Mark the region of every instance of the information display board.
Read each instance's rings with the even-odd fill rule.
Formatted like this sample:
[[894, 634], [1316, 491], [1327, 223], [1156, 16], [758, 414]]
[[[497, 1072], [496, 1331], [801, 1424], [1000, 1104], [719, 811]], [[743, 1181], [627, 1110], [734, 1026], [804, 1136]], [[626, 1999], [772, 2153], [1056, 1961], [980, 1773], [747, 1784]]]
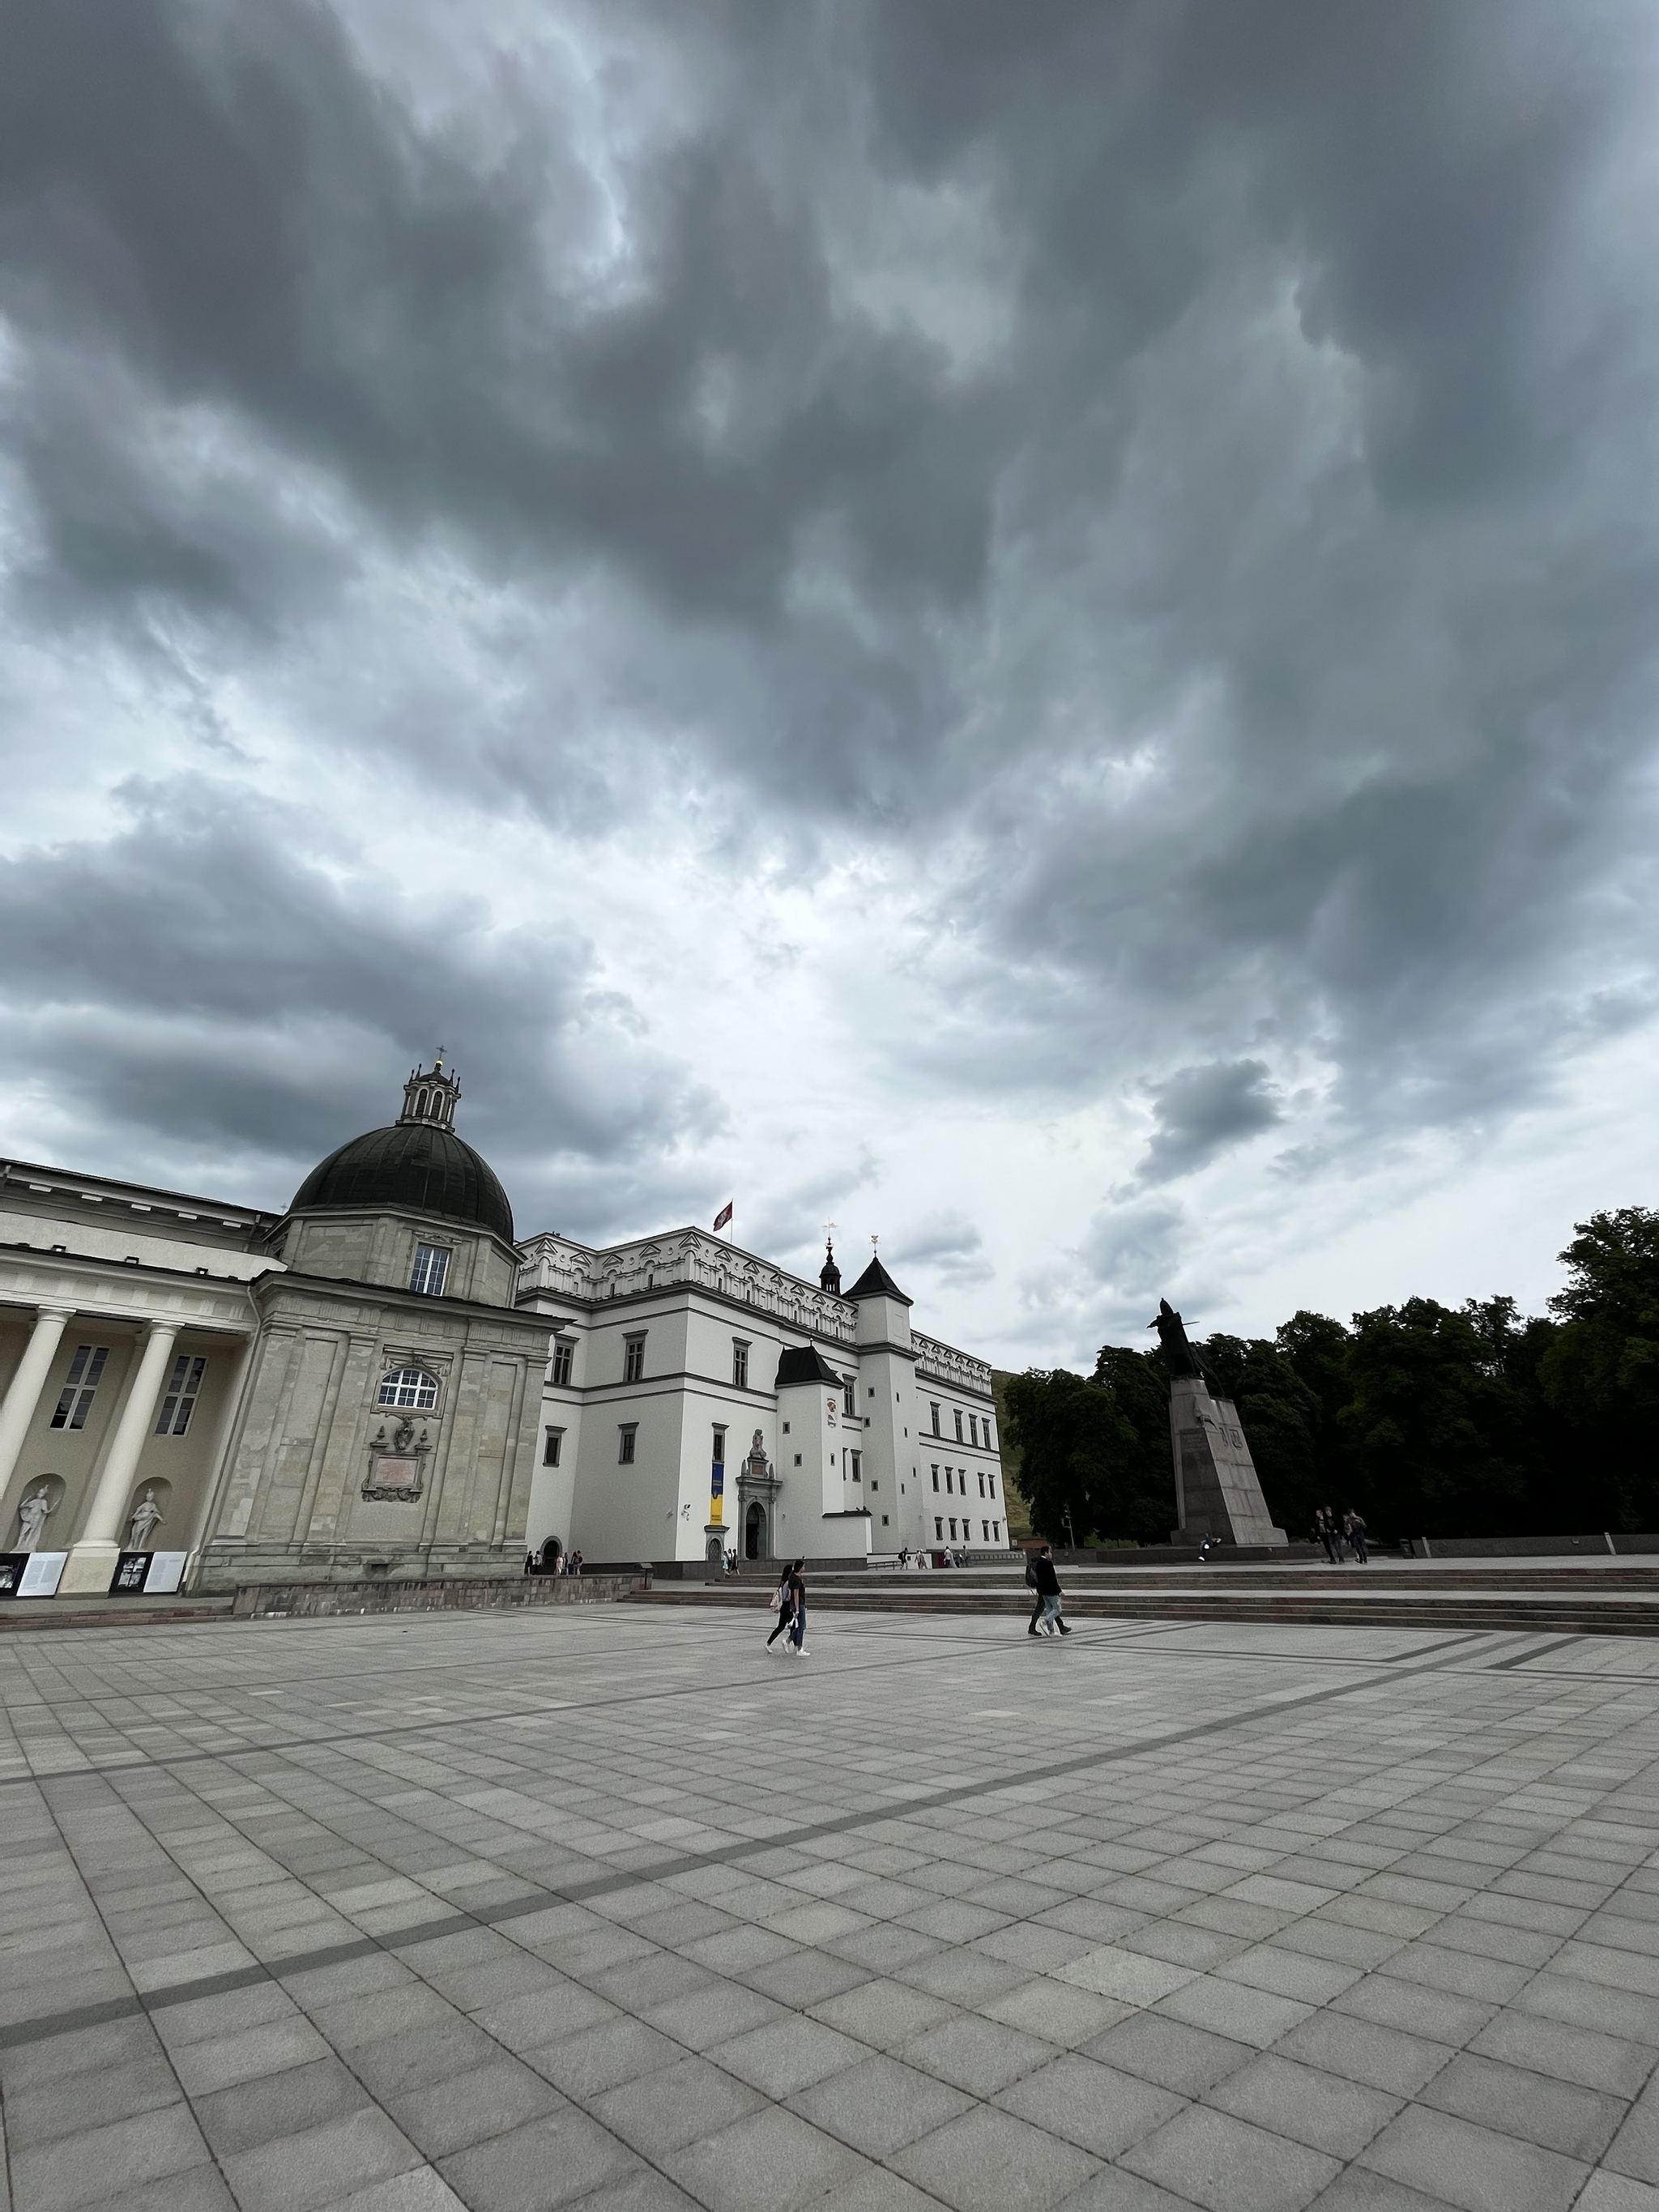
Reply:
[[27, 1556], [27, 1565], [18, 1585], [17, 1595], [21, 1597], [49, 1597], [57, 1594], [68, 1556], [68, 1553], [36, 1551]]
[[157, 1552], [149, 1554], [149, 1565], [143, 1584], [145, 1594], [171, 1594], [179, 1591], [189, 1554], [185, 1552]]

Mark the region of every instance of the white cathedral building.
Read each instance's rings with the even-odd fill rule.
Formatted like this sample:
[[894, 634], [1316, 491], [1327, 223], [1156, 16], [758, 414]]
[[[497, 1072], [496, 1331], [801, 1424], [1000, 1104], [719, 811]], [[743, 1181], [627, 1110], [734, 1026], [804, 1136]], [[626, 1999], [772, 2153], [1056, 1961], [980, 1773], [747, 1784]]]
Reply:
[[0, 1162], [0, 1589], [62, 1595], [326, 1579], [499, 1576], [575, 1548], [590, 1561], [703, 1562], [720, 1555], [857, 1559], [934, 1548], [1006, 1551], [1006, 1525], [989, 1365], [912, 1329], [910, 1302], [876, 1258], [845, 1292], [831, 1251], [816, 1285], [694, 1228], [595, 1250], [553, 1233], [518, 1240], [502, 1185], [453, 1126], [459, 1085], [440, 1065], [410, 1075], [398, 1121], [347, 1143], [313, 1171], [281, 1215], [29, 1163]]

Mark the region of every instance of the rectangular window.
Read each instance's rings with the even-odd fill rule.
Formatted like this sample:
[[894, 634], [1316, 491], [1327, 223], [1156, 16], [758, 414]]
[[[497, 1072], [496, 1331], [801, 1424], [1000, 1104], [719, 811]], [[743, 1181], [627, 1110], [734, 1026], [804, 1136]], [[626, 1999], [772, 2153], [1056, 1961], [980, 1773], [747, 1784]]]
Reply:
[[569, 1386], [571, 1380], [574, 1346], [570, 1340], [556, 1339], [553, 1345], [550, 1381], [555, 1387], [562, 1388]]
[[939, 1489], [939, 1467], [935, 1463], [932, 1468], [932, 1487], [936, 1493]]
[[851, 1453], [852, 1479], [854, 1483], [861, 1483], [861, 1454], [856, 1449]]
[[943, 1520], [935, 1516], [934, 1522], [936, 1540], [942, 1540], [944, 1530]]
[[994, 1538], [997, 1540], [1000, 1541], [1000, 1531], [1001, 1524], [1000, 1519], [993, 1522]]
[[417, 1294], [437, 1297], [443, 1295], [451, 1254], [447, 1249], [417, 1243], [410, 1284], [410, 1290]]
[[748, 1389], [748, 1379], [750, 1342], [734, 1338], [732, 1352], [732, 1385], [738, 1389]]
[[637, 1424], [619, 1425], [619, 1464], [627, 1465], [635, 1463]]
[[205, 1368], [207, 1359], [185, 1353], [179, 1355], [173, 1364], [155, 1434], [182, 1436], [187, 1432]]
[[979, 1493], [982, 1499], [986, 1495], [986, 1477], [981, 1472], [979, 1476]]
[[988, 1495], [994, 1500], [995, 1497], [995, 1477], [994, 1474], [988, 1476]]
[[960, 1409], [953, 1409], [955, 1439], [960, 1443], [964, 1440], [963, 1436], [963, 1416]]
[[969, 1417], [969, 1442], [976, 1447], [979, 1442], [977, 1418], [971, 1413]]
[[940, 1406], [935, 1402], [930, 1402], [930, 1408], [933, 1436], [938, 1437], [942, 1433], [940, 1426]]
[[988, 1520], [981, 1523], [985, 1540], [988, 1543], [991, 1540], [991, 1525]]
[[634, 1383], [641, 1380], [644, 1375], [645, 1339], [643, 1334], [627, 1337], [624, 1345], [624, 1364], [623, 1381], [626, 1383]]
[[556, 1428], [550, 1427], [544, 1430], [544, 1466], [556, 1468], [561, 1463], [562, 1431]]
[[56, 1409], [49, 1425], [53, 1429], [83, 1429], [108, 1355], [108, 1347], [82, 1345], [76, 1348]]
[[716, 1465], [724, 1466], [726, 1458], [726, 1444], [727, 1431], [724, 1426], [715, 1425], [713, 1429], [712, 1462]]
[[848, 1378], [843, 1382], [843, 1411], [848, 1418], [856, 1418], [855, 1380]]
[[989, 1417], [984, 1417], [981, 1423], [984, 1446], [988, 1449], [994, 1449], [994, 1445], [991, 1423]]
[[956, 1541], [957, 1531], [957, 1525], [956, 1518], [952, 1517], [949, 1521], [950, 1534], [952, 1541]]

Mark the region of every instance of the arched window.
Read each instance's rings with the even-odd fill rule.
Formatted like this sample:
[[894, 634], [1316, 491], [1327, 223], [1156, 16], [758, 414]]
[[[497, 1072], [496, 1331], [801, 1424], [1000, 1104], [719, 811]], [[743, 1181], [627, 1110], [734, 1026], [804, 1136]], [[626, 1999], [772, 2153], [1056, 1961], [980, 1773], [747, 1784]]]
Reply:
[[380, 1406], [416, 1410], [428, 1410], [435, 1405], [438, 1394], [438, 1381], [428, 1372], [413, 1366], [389, 1372], [381, 1381], [377, 1401]]

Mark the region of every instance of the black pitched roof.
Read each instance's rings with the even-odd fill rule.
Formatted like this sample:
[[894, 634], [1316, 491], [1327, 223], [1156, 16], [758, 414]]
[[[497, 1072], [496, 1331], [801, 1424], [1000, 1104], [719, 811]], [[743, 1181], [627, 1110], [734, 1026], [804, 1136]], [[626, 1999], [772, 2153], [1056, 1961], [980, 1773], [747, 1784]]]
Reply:
[[854, 1303], [864, 1297], [884, 1296], [908, 1306], [914, 1303], [898, 1289], [877, 1256], [872, 1256], [871, 1262], [856, 1283], [842, 1295], [848, 1300]]
[[842, 1385], [842, 1378], [828, 1364], [815, 1346], [787, 1346], [781, 1352], [775, 1386], [779, 1389], [803, 1383], [826, 1384], [839, 1389]]

